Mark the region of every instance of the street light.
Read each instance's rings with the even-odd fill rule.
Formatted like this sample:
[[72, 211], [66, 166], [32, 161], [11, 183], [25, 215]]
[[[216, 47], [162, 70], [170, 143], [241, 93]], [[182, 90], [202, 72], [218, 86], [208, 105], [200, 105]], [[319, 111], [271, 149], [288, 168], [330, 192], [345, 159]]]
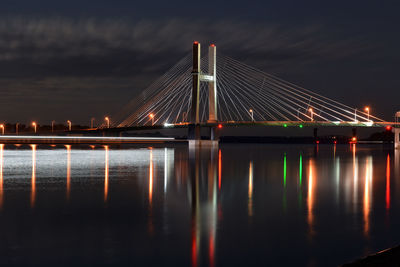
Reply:
[[34, 127], [34, 132], [37, 133], [37, 126], [36, 122], [32, 122], [32, 126]]
[[110, 121], [109, 117], [106, 116], [105, 119], [107, 123], [107, 128], [110, 128]]
[[52, 132], [54, 132], [54, 126], [55, 122], [54, 119], [51, 123]]
[[254, 113], [252, 109], [249, 110], [249, 111], [251, 114], [251, 120], [254, 121]]
[[72, 125], [71, 121], [69, 120], [67, 120], [68, 127], [69, 131], [71, 131]]
[[311, 108], [309, 108], [310, 113], [311, 117], [311, 121], [313, 121], [313, 109]]
[[369, 121], [370, 114], [370, 110], [369, 107], [365, 107], [365, 111], [367, 112], [367, 120]]
[[94, 127], [94, 123], [95, 119], [96, 118], [92, 117], [90, 123], [92, 129]]
[[2, 136], [3, 134], [4, 136], [5, 128], [4, 124], [0, 124], [0, 128], [2, 129]]
[[149, 116], [151, 118], [152, 122], [152, 127], [154, 124], [154, 114], [152, 113], [150, 113]]

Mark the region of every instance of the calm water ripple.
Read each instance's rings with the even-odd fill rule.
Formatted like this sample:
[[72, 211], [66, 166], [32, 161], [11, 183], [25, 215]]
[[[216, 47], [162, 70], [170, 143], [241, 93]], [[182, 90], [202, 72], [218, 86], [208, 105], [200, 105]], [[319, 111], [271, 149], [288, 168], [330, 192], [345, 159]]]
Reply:
[[400, 155], [389, 146], [331, 145], [221, 145], [219, 149], [206, 149], [190, 152], [186, 146], [171, 147], [127, 148], [99, 147], [91, 148], [69, 146], [52, 148], [43, 146], [19, 147], [0, 145], [0, 264], [38, 264], [73, 263], [94, 264], [104, 263], [155, 266], [335, 266], [400, 243], [400, 231], [398, 227], [400, 220]]

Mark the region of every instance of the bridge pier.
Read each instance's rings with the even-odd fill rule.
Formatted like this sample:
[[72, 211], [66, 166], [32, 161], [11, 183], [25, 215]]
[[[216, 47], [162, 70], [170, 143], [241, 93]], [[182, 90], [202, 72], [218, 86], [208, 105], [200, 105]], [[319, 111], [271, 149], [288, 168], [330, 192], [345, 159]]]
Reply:
[[188, 132], [187, 139], [190, 140], [201, 140], [201, 129], [200, 125], [192, 124], [191, 123], [188, 127]]
[[314, 135], [314, 141], [317, 142], [318, 140], [318, 128], [314, 128], [314, 133], [313, 131]]
[[[394, 148], [396, 149], [400, 149], [400, 128], [397, 128], [397, 124], [394, 128], [393, 126], [394, 138]], [[400, 111], [399, 111], [395, 113], [395, 121], [396, 123], [399, 122], [400, 116]]]
[[210, 140], [214, 140], [218, 141], [218, 139], [219, 139], [217, 134], [216, 131], [216, 127], [214, 126], [212, 127], [210, 127]]
[[394, 136], [394, 145], [395, 149], [400, 149], [400, 128], [393, 128]]

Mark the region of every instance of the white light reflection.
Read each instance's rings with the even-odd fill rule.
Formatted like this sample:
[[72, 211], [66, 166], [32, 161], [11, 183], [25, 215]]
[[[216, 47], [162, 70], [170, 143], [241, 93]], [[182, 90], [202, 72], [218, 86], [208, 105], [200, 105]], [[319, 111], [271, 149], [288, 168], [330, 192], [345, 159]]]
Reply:
[[2, 209], [3, 205], [3, 158], [4, 144], [0, 144], [0, 209]]
[[353, 211], [356, 212], [357, 208], [358, 189], [358, 167], [359, 169], [358, 162], [358, 158], [356, 155], [356, 144], [352, 144], [353, 160]]
[[370, 224], [370, 212], [371, 208], [372, 192], [372, 185], [373, 171], [372, 156], [368, 156], [366, 160], [364, 190], [364, 203], [363, 207], [364, 223], [364, 233], [367, 238], [369, 236]]
[[164, 148], [164, 193], [168, 192], [167, 191], [168, 177], [168, 149], [166, 148]]
[[105, 150], [105, 171], [104, 188], [104, 202], [106, 203], [108, 199], [108, 195], [109, 181], [109, 148], [108, 146], [104, 146]]
[[336, 186], [336, 197], [337, 203], [339, 203], [340, 197], [340, 159], [338, 156], [335, 160], [335, 170]]

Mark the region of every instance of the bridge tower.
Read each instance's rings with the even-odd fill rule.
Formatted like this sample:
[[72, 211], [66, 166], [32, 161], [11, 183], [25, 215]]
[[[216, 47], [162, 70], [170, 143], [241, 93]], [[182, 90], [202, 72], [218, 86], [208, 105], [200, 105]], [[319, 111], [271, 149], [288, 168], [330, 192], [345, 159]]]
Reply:
[[[400, 149], [400, 128], [396, 127], [398, 126], [396, 124], [394, 128], [393, 126], [394, 138], [394, 143], [395, 149]], [[399, 122], [400, 120], [400, 111], [397, 111], [395, 115], [395, 122]]]
[[[199, 140], [201, 139], [200, 130], [200, 86], [200, 82], [208, 82], [209, 88], [209, 112], [208, 123], [217, 123], [218, 119], [217, 114], [217, 96], [216, 73], [216, 47], [213, 43], [209, 47], [209, 59], [208, 74], [203, 74], [201, 71], [201, 46], [199, 42], [195, 41], [193, 44], [193, 58], [192, 81], [192, 102], [190, 114], [190, 122], [188, 136], [189, 139]], [[211, 127], [211, 136], [214, 136], [214, 127]]]

